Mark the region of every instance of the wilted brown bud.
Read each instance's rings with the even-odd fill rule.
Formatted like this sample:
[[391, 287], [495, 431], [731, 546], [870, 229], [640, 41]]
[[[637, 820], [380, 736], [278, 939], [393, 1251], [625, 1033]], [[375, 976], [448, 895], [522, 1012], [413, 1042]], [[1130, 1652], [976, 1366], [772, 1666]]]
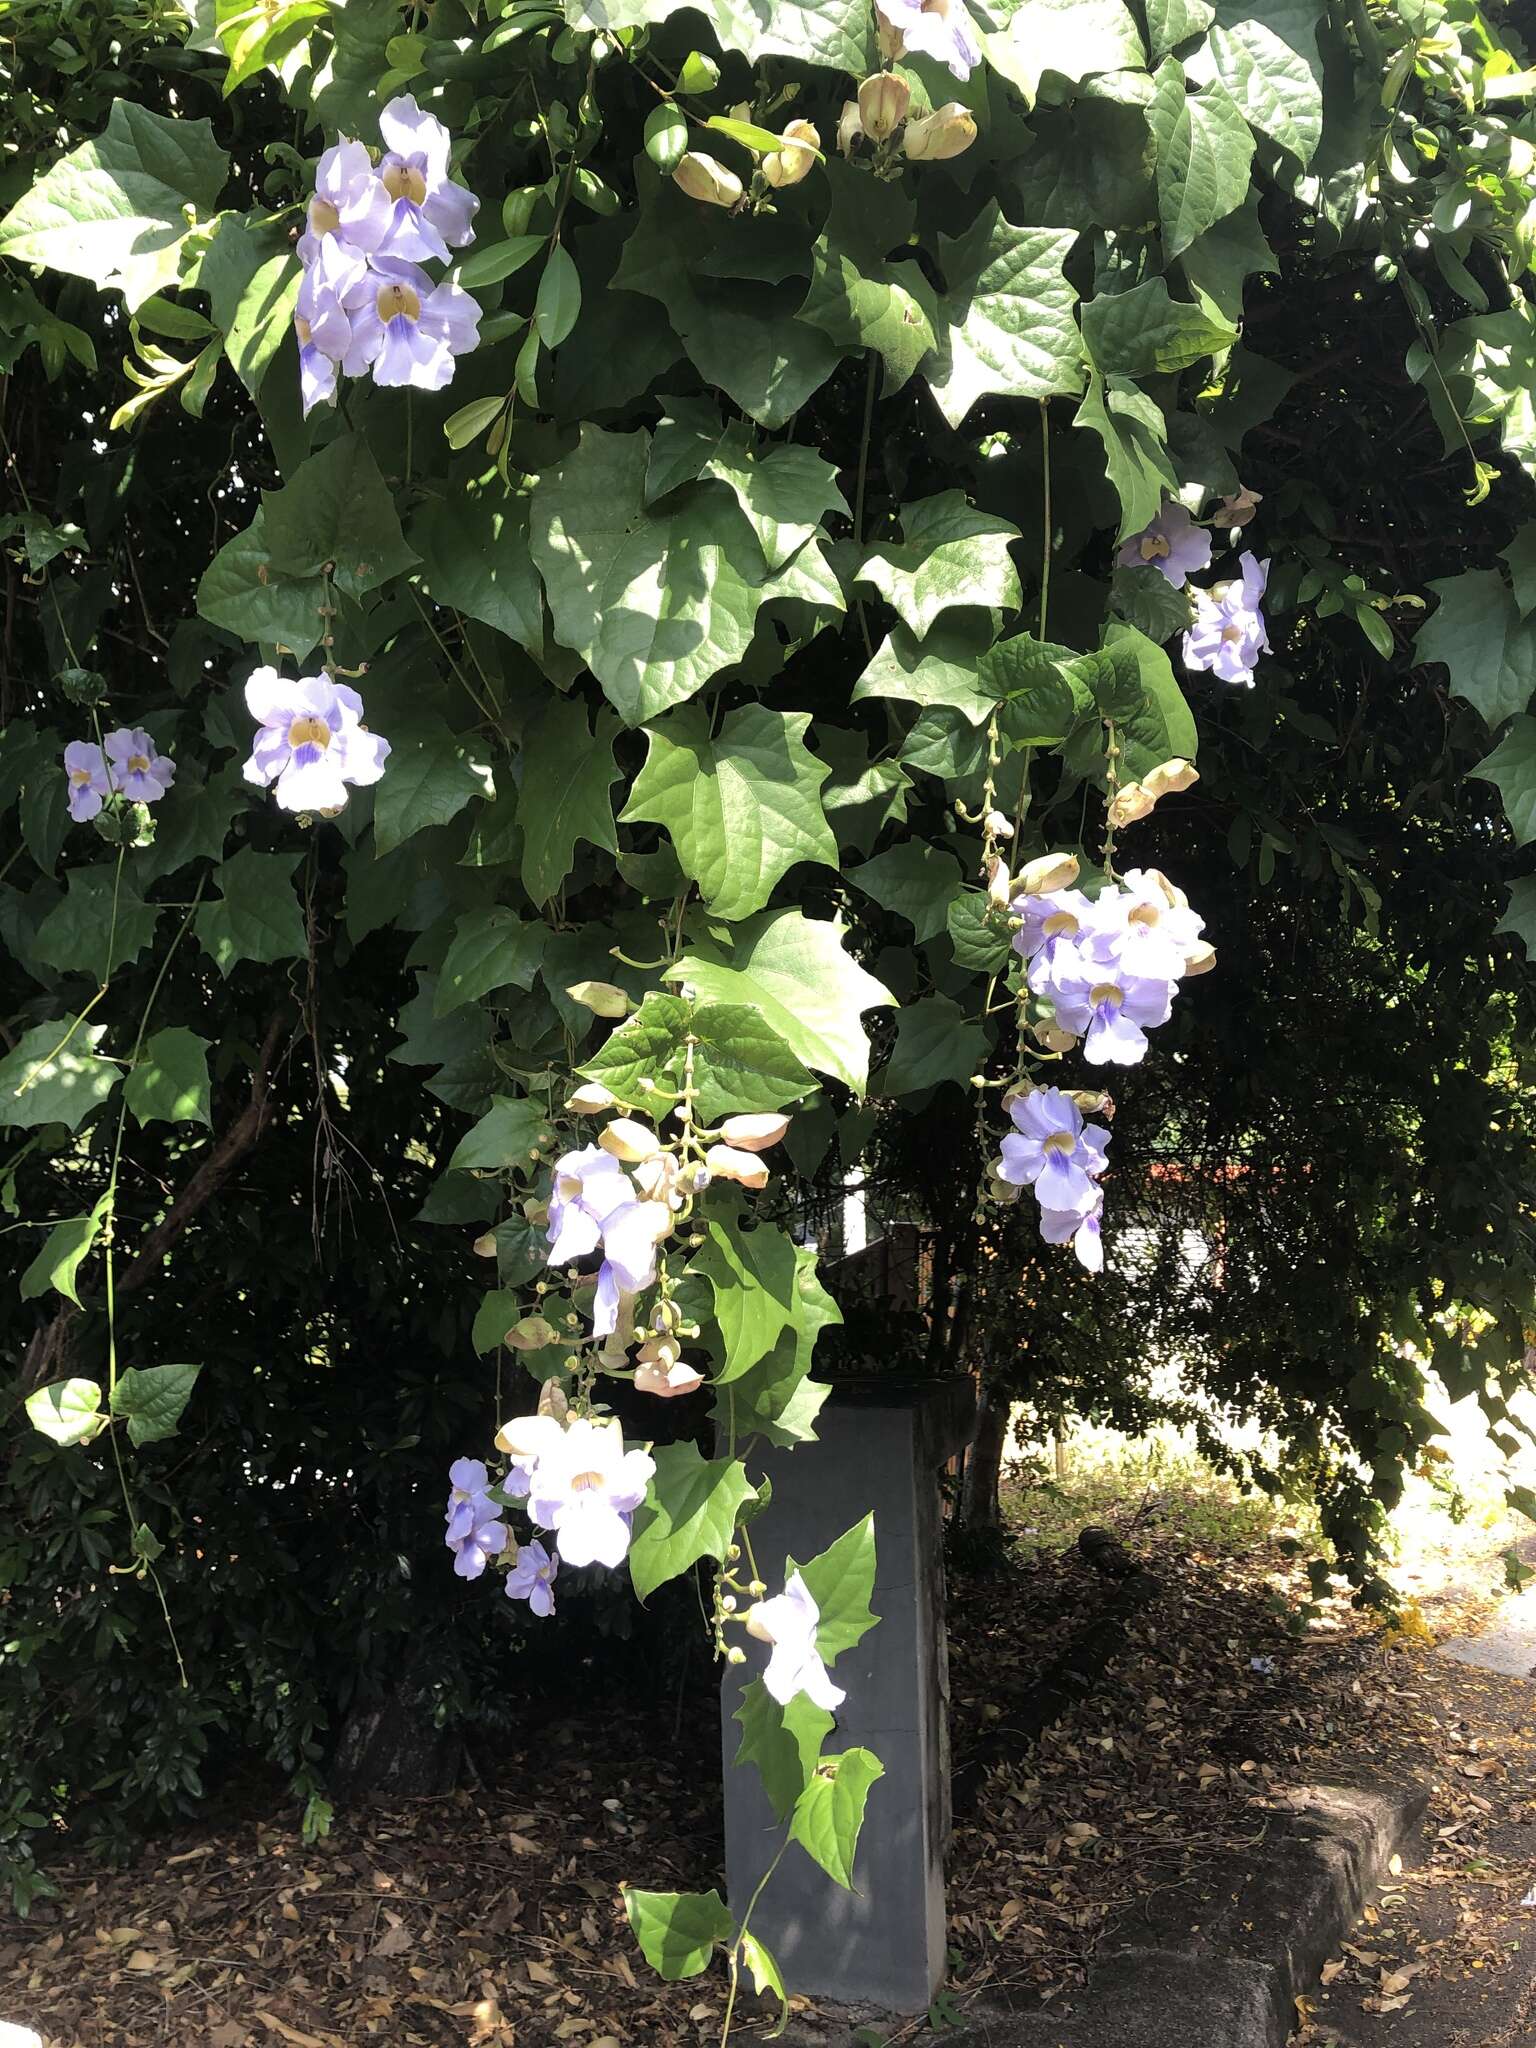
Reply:
[[894, 134], [907, 117], [910, 101], [910, 89], [904, 80], [889, 72], [882, 72], [865, 79], [858, 89], [857, 104], [864, 132], [872, 141], [881, 142]]
[[734, 207], [743, 197], [743, 184], [730, 170], [705, 153], [689, 151], [681, 158], [672, 174], [674, 182], [690, 197], [703, 203], [726, 208]]
[[1234, 495], [1229, 495], [1224, 498], [1213, 516], [1213, 522], [1216, 526], [1231, 529], [1245, 527], [1251, 520], [1264, 495], [1243, 487]]
[[787, 124], [783, 132], [781, 149], [762, 157], [760, 169], [765, 181], [774, 188], [784, 188], [797, 184], [809, 173], [816, 160], [816, 152], [820, 147], [820, 135], [813, 123], [803, 119], [797, 119]]

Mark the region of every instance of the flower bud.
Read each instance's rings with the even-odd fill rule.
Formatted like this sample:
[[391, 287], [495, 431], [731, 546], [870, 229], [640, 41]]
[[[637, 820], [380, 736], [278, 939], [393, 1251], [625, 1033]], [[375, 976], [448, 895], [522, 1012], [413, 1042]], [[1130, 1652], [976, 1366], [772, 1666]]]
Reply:
[[785, 188], [799, 183], [813, 167], [820, 144], [819, 132], [811, 121], [797, 119], [788, 123], [783, 131], [782, 148], [763, 157], [759, 167], [765, 182], [775, 188]]
[[1047, 894], [1073, 886], [1080, 872], [1080, 864], [1076, 857], [1067, 852], [1039, 856], [1026, 863], [1016, 878], [1015, 893], [1025, 895]]
[[1009, 1204], [1018, 1200], [1023, 1192], [1022, 1185], [1006, 1181], [993, 1175], [988, 1182], [988, 1194], [992, 1200], [1001, 1204]]
[[679, 1361], [681, 1349], [676, 1338], [668, 1333], [647, 1338], [639, 1347], [636, 1353], [637, 1363], [658, 1365], [668, 1370]]
[[583, 1115], [600, 1113], [615, 1106], [617, 1098], [601, 1083], [587, 1082], [578, 1087], [567, 1097], [564, 1105], [566, 1109]]
[[703, 203], [728, 208], [734, 207], [743, 197], [743, 184], [731, 171], [706, 153], [689, 151], [683, 155], [672, 174], [674, 182], [690, 197]]
[[731, 1645], [725, 1653], [725, 1660], [728, 1664], [738, 1666], [744, 1664], [746, 1660], [745, 1653], [739, 1645]]
[[1198, 772], [1189, 761], [1176, 757], [1153, 768], [1142, 779], [1142, 785], [1156, 802], [1170, 793], [1179, 793], [1188, 789], [1199, 779]]
[[1031, 1035], [1047, 1050], [1062, 1053], [1072, 1050], [1077, 1042], [1077, 1036], [1051, 1021], [1041, 1020], [1030, 1026]]
[[628, 1015], [630, 1000], [625, 991], [610, 983], [596, 980], [585, 980], [568, 986], [564, 992], [574, 1002], [605, 1018], [618, 1019]]
[[756, 1190], [766, 1186], [769, 1176], [769, 1167], [751, 1151], [739, 1150], [729, 1145], [719, 1144], [707, 1148], [704, 1165], [712, 1177], [733, 1181], [747, 1188]]
[[1161, 893], [1170, 909], [1184, 909], [1188, 907], [1188, 899], [1185, 893], [1175, 885], [1159, 870], [1150, 868], [1143, 871], [1144, 879]]
[[1085, 1116], [1101, 1114], [1112, 1114], [1113, 1106], [1110, 1096], [1102, 1090], [1066, 1090], [1068, 1097]]
[[720, 1127], [722, 1138], [732, 1147], [754, 1153], [769, 1149], [783, 1140], [791, 1121], [788, 1115], [776, 1114], [740, 1114], [726, 1118]]
[[909, 119], [905, 127], [902, 146], [908, 159], [914, 161], [936, 161], [952, 158], [967, 150], [976, 139], [977, 126], [969, 111], [958, 102], [950, 102], [926, 116]]
[[774, 1640], [770, 1631], [761, 1618], [763, 1603], [755, 1602], [746, 1612], [743, 1619], [747, 1633], [760, 1642], [770, 1643]]
[[987, 892], [989, 903], [995, 908], [1006, 908], [1011, 900], [1013, 881], [1008, 865], [1000, 856], [993, 856], [988, 873]]
[[857, 104], [864, 133], [873, 141], [882, 141], [893, 135], [906, 119], [910, 102], [910, 88], [904, 80], [889, 72], [882, 72], [865, 79], [858, 88]]
[[1264, 495], [1243, 487], [1235, 495], [1225, 496], [1213, 516], [1213, 523], [1220, 528], [1235, 529], [1245, 527], [1251, 520]]
[[1216, 965], [1216, 949], [1204, 940], [1196, 942], [1185, 955], [1184, 976], [1195, 977], [1210, 971]]
[[497, 1253], [497, 1245], [495, 1231], [487, 1231], [475, 1239], [472, 1249], [476, 1255], [485, 1258], [495, 1257]]
[[1108, 822], [1117, 829], [1132, 824], [1150, 815], [1155, 806], [1156, 799], [1142, 784], [1133, 782], [1119, 788], [1107, 807]]
[[637, 1366], [634, 1378], [635, 1391], [666, 1399], [675, 1398], [690, 1393], [703, 1383], [703, 1374], [689, 1364], [679, 1361], [669, 1367], [658, 1363], [643, 1363]]
[[541, 1349], [557, 1341], [558, 1334], [543, 1316], [533, 1315], [521, 1318], [505, 1333], [503, 1341], [507, 1348], [517, 1351]]
[[554, 1380], [543, 1382], [537, 1404], [537, 1414], [539, 1418], [551, 1419], [563, 1425], [567, 1418], [570, 1404], [563, 1388]]
[[608, 1124], [599, 1135], [598, 1142], [602, 1149], [623, 1163], [634, 1164], [648, 1160], [661, 1150], [661, 1142], [654, 1131], [636, 1119], [621, 1117]]
[[1015, 835], [1014, 823], [1004, 813], [995, 809], [987, 812], [983, 821], [984, 832], [994, 840], [1011, 840]]
[[846, 156], [851, 155], [854, 145], [864, 137], [858, 100], [848, 100], [844, 105], [837, 132], [837, 149]]
[[900, 29], [890, 22], [877, 6], [876, 14], [877, 38], [881, 57], [888, 62], [894, 62], [904, 55], [906, 47], [904, 37]]

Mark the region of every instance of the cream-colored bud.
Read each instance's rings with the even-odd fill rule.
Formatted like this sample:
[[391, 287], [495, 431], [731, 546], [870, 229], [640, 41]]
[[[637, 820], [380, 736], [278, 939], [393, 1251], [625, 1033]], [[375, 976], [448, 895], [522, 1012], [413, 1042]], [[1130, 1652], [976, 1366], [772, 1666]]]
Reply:
[[1169, 908], [1184, 909], [1188, 907], [1188, 896], [1159, 870], [1150, 868], [1142, 871], [1144, 880], [1158, 890], [1162, 895]]
[[878, 47], [882, 58], [888, 62], [894, 62], [904, 55], [906, 47], [904, 37], [900, 29], [890, 22], [877, 6], [876, 17]]
[[1108, 822], [1117, 829], [1124, 827], [1143, 819], [1152, 813], [1157, 799], [1141, 784], [1133, 782], [1119, 788], [1107, 807]]
[[727, 1144], [738, 1149], [756, 1153], [767, 1150], [781, 1142], [787, 1132], [791, 1120], [788, 1115], [775, 1113], [739, 1114], [726, 1118], [720, 1127], [722, 1137]]
[[706, 153], [689, 151], [681, 158], [672, 174], [674, 182], [690, 197], [700, 202], [725, 208], [733, 208], [743, 197], [743, 184], [732, 172]]
[[753, 1190], [764, 1188], [769, 1178], [769, 1169], [766, 1163], [753, 1152], [738, 1149], [726, 1144], [709, 1146], [704, 1157], [705, 1167], [713, 1177], [730, 1180]]
[[1077, 1036], [1050, 1021], [1041, 1020], [1030, 1027], [1031, 1035], [1047, 1050], [1064, 1053], [1073, 1049], [1077, 1042]]
[[858, 100], [848, 100], [844, 105], [837, 132], [837, 149], [845, 156], [851, 155], [853, 148], [864, 136]]
[[537, 1405], [537, 1416], [545, 1421], [553, 1421], [562, 1426], [567, 1420], [570, 1404], [563, 1387], [556, 1380], [549, 1380], [542, 1384]]
[[494, 1258], [498, 1250], [495, 1231], [487, 1231], [475, 1239], [472, 1249], [476, 1255], [485, 1258]]
[[746, 1611], [743, 1620], [747, 1633], [760, 1642], [769, 1643], [773, 1641], [772, 1635], [762, 1618], [762, 1603], [758, 1602]]
[[617, 1098], [601, 1083], [587, 1082], [576, 1088], [565, 1100], [565, 1109], [584, 1115], [601, 1113], [615, 1106]]
[[703, 1383], [703, 1374], [694, 1367], [682, 1362], [678, 1362], [669, 1367], [653, 1363], [643, 1363], [636, 1367], [634, 1385], [637, 1391], [665, 1399], [675, 1398], [691, 1392]]
[[652, 1129], [635, 1119], [622, 1117], [611, 1121], [599, 1134], [598, 1141], [601, 1148], [623, 1163], [636, 1164], [649, 1159], [661, 1149], [661, 1141]]
[[988, 869], [987, 890], [988, 900], [993, 907], [1004, 908], [1010, 903], [1013, 889], [1013, 879], [1007, 863], [999, 856], [994, 856]]
[[975, 120], [966, 108], [957, 102], [949, 102], [926, 117], [909, 118], [904, 131], [902, 145], [905, 154], [911, 161], [939, 161], [959, 156], [975, 142], [978, 132]]
[[1243, 487], [1235, 495], [1225, 496], [1213, 517], [1213, 523], [1218, 527], [1232, 529], [1245, 527], [1252, 519], [1264, 495]]
[[1113, 1111], [1111, 1099], [1106, 1092], [1093, 1090], [1067, 1090], [1068, 1097], [1084, 1115], [1094, 1115]]
[[857, 104], [864, 132], [872, 141], [881, 142], [894, 134], [907, 117], [911, 97], [910, 88], [904, 80], [892, 73], [882, 72], [865, 79], [858, 88]]
[[1195, 977], [1210, 971], [1216, 964], [1216, 948], [1205, 941], [1196, 941], [1185, 954], [1184, 976]]
[[1199, 779], [1198, 772], [1188, 760], [1176, 758], [1153, 767], [1142, 779], [1143, 786], [1156, 801], [1172, 793], [1180, 793], [1190, 788]]
[[657, 1365], [668, 1368], [677, 1363], [681, 1355], [681, 1346], [673, 1335], [655, 1335], [646, 1339], [637, 1349], [636, 1358], [639, 1363]]
[[1015, 880], [1015, 895], [1036, 895], [1052, 893], [1073, 886], [1080, 872], [1080, 862], [1071, 853], [1053, 853], [1032, 858], [1020, 871]]
[[800, 183], [813, 167], [820, 144], [819, 132], [812, 122], [798, 118], [787, 124], [783, 132], [781, 149], [762, 157], [760, 170], [765, 182], [775, 188], [784, 188]]
[[1001, 811], [994, 809], [987, 812], [983, 821], [983, 831], [994, 840], [1011, 840], [1015, 835], [1014, 823]]
[[1017, 1201], [1023, 1192], [1021, 1185], [1010, 1182], [994, 1175], [989, 1179], [988, 1192], [991, 1199], [1002, 1204], [1007, 1204]]
[[574, 1002], [605, 1018], [618, 1019], [627, 1015], [630, 1008], [630, 1000], [625, 991], [613, 984], [597, 980], [584, 980], [566, 987], [565, 993]]

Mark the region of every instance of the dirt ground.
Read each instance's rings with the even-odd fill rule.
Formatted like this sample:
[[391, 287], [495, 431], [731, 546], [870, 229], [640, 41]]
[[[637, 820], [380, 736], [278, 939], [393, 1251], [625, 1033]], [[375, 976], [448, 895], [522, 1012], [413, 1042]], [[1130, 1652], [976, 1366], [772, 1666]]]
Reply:
[[[1081, 1980], [1105, 1923], [1149, 1888], [1173, 1893], [1198, 1922], [1212, 1857], [1228, 1843], [1255, 1839], [1290, 1787], [1325, 1777], [1418, 1775], [1432, 1784], [1431, 1864], [1453, 1899], [1508, 1894], [1518, 1877], [1496, 1846], [1509, 1825], [1536, 1821], [1536, 1783], [1525, 1756], [1535, 1729], [1517, 1681], [1488, 1681], [1433, 1654], [1433, 1634], [1471, 1627], [1495, 1600], [1502, 1526], [1445, 1524], [1397, 1563], [1410, 1604], [1394, 1632], [1335, 1597], [1303, 1628], [1295, 1620], [1310, 1532], [1283, 1508], [1243, 1499], [1182, 1453], [1080, 1445], [1064, 1483], [1024, 1467], [1008, 1493], [1012, 1545], [1002, 1569], [951, 1575], [953, 1748], [962, 1767], [1109, 1592], [1070, 1544], [1085, 1522], [1108, 1523], [1163, 1581], [1162, 1597], [1135, 1620], [1131, 1648], [1086, 1702], [1036, 1744], [989, 1769], [956, 1832], [950, 1886], [952, 1974], [931, 2020], [939, 2030], [981, 1992], [1061, 2002]], [[622, 1878], [680, 1890], [718, 1882], [718, 1725], [706, 1699], [691, 1706], [681, 1733], [638, 1719], [618, 1729], [609, 1762], [581, 1761], [571, 1728], [541, 1728], [484, 1783], [442, 1799], [339, 1817], [327, 1841], [306, 1847], [286, 1811], [252, 1811], [210, 1830], [161, 1837], [125, 1872], [55, 1863], [64, 1892], [25, 1922], [0, 1919], [0, 2019], [35, 2026], [52, 2048], [258, 2048], [382, 2042], [475, 2048], [680, 2048], [717, 2039], [725, 1989], [718, 1971], [671, 1987], [653, 1980], [631, 1942], [618, 1896]], [[1458, 1904], [1432, 1955], [1364, 1932], [1332, 1975], [1340, 1994], [1404, 2013], [1429, 1981], [1504, 1967]], [[1298, 2044], [1339, 2040], [1304, 2010]], [[929, 2038], [918, 2022], [891, 2039]]]

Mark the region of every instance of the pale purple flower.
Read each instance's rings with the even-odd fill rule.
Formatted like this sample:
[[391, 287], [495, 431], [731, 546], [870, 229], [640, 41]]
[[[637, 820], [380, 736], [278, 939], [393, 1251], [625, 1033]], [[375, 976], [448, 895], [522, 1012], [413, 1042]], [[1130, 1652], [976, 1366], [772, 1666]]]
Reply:
[[1032, 1187], [1043, 1210], [1083, 1219], [1101, 1199], [1096, 1182], [1105, 1170], [1109, 1133], [1100, 1126], [1085, 1124], [1082, 1112], [1068, 1094], [1056, 1088], [1035, 1089], [1013, 1100], [1010, 1112], [1015, 1128], [1002, 1141], [998, 1177], [1014, 1185]]
[[446, 1518], [447, 1526], [445, 1541], [452, 1546], [463, 1540], [480, 1521], [497, 1517], [501, 1511], [488, 1499], [490, 1482], [487, 1468], [482, 1461], [460, 1458], [449, 1468], [450, 1492]]
[[318, 254], [301, 281], [295, 312], [295, 326], [299, 347], [302, 404], [305, 417], [316, 405], [334, 403], [339, 365], [352, 344], [352, 328], [345, 295], [367, 276], [367, 260], [333, 235], [321, 240]]
[[1252, 687], [1257, 660], [1271, 649], [1260, 604], [1266, 588], [1269, 565], [1245, 551], [1240, 557], [1241, 576], [1207, 590], [1193, 589], [1196, 612], [1194, 623], [1183, 637], [1183, 657], [1187, 670], [1208, 670], [1227, 683]]
[[626, 1449], [617, 1418], [601, 1423], [582, 1418], [561, 1429], [557, 1424], [539, 1433], [537, 1452], [530, 1471], [529, 1515], [537, 1525], [557, 1533], [562, 1560], [575, 1568], [595, 1562], [614, 1567], [622, 1563], [630, 1544], [630, 1516], [640, 1504], [656, 1467], [646, 1452]]
[[1095, 928], [1116, 931], [1119, 936], [1118, 952], [1122, 964], [1134, 973], [1159, 979], [1178, 980], [1186, 971], [1190, 955], [1200, 943], [1205, 921], [1182, 900], [1171, 903], [1162, 877], [1149, 870], [1135, 869], [1125, 872], [1118, 887], [1104, 890], [1093, 906]]
[[92, 743], [77, 741], [66, 746], [63, 762], [68, 782], [68, 807], [71, 818], [77, 822], [87, 821], [98, 814], [113, 785], [109, 782], [102, 748]]
[[150, 735], [141, 728], [121, 728], [105, 735], [104, 748], [108, 778], [113, 788], [132, 800], [148, 804], [157, 801], [173, 783], [176, 768], [169, 757], [158, 754]]
[[946, 66], [958, 80], [966, 80], [982, 57], [979, 42], [962, 0], [877, 0], [877, 16], [882, 30], [881, 43], [888, 56], [924, 55]]
[[324, 675], [287, 680], [269, 666], [256, 669], [244, 687], [247, 707], [260, 728], [243, 772], [248, 782], [275, 787], [279, 807], [292, 812], [334, 813], [346, 805], [348, 785], [360, 786], [378, 782], [391, 749], [388, 742], [362, 726], [363, 704], [357, 691]]
[[1095, 932], [1079, 945], [1071, 961], [1062, 963], [1051, 975], [1049, 991], [1059, 1026], [1084, 1038], [1083, 1055], [1090, 1065], [1139, 1063], [1146, 1051], [1145, 1031], [1168, 1021], [1175, 986], [1173, 978], [1136, 972], [1123, 959], [1119, 933]]
[[832, 1682], [816, 1644], [820, 1610], [798, 1569], [787, 1577], [785, 1592], [750, 1609], [746, 1623], [751, 1634], [772, 1647], [762, 1680], [768, 1693], [783, 1706], [802, 1693], [816, 1706], [833, 1713], [847, 1694]]
[[1165, 498], [1162, 508], [1151, 523], [1122, 544], [1117, 558], [1121, 566], [1131, 568], [1147, 566], [1156, 568], [1174, 588], [1181, 589], [1191, 576], [1204, 570], [1210, 565], [1212, 549], [1209, 532], [1195, 523], [1186, 508], [1175, 500]]
[[366, 254], [378, 249], [394, 222], [394, 200], [374, 166], [367, 147], [357, 140], [343, 140], [325, 151], [317, 164], [315, 193], [309, 204], [306, 233], [298, 240], [297, 253], [306, 267], [314, 263], [326, 240], [333, 238], [351, 249]]
[[386, 149], [377, 174], [391, 204], [391, 218], [380, 248], [384, 256], [415, 263], [434, 258], [446, 259], [450, 247], [462, 248], [474, 240], [473, 220], [479, 205], [477, 197], [448, 178], [450, 135], [442, 123], [419, 107], [413, 95], [395, 97], [381, 112], [379, 126]]
[[1086, 894], [1072, 888], [1016, 898], [1013, 905], [1024, 921], [1012, 940], [1013, 946], [1030, 965], [1030, 985], [1039, 993], [1039, 986], [1050, 973], [1057, 959], [1071, 953], [1079, 936], [1090, 926], [1094, 908]]
[[548, 1618], [554, 1610], [553, 1582], [557, 1574], [559, 1560], [535, 1539], [518, 1546], [515, 1560], [507, 1575], [505, 1590], [508, 1598], [526, 1600], [532, 1613], [542, 1618]]
[[1095, 1274], [1102, 1272], [1104, 1261], [1101, 1227], [1102, 1221], [1102, 1196], [1085, 1217], [1072, 1212], [1041, 1210], [1040, 1231], [1043, 1240], [1053, 1244], [1071, 1243], [1078, 1262], [1088, 1271]]
[[432, 284], [426, 273], [411, 263], [381, 256], [346, 292], [344, 303], [352, 335], [341, 365], [348, 375], [360, 375], [371, 369], [375, 383], [388, 387], [412, 386], [426, 390], [440, 390], [452, 380], [455, 357], [475, 349], [482, 309], [455, 281]]
[[597, 1145], [564, 1155], [555, 1165], [549, 1209], [548, 1260], [551, 1265], [568, 1264], [602, 1249], [593, 1313], [595, 1335], [607, 1336], [616, 1329], [622, 1299], [652, 1284], [656, 1276], [656, 1246], [675, 1221], [667, 1202], [638, 1199], [633, 1182], [617, 1159]]
[[494, 1505], [487, 1503], [484, 1511], [460, 1536], [446, 1535], [445, 1540], [454, 1553], [454, 1572], [462, 1578], [473, 1579], [482, 1575], [491, 1558], [498, 1555], [507, 1547], [509, 1533]]

